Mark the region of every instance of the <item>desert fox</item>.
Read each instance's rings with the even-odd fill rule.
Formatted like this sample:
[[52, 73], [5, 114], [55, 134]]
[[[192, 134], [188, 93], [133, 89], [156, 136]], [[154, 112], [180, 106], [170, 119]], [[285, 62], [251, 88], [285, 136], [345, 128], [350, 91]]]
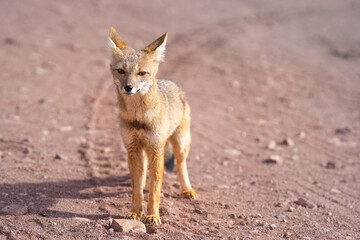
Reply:
[[174, 161], [174, 155], [181, 187], [181, 195], [186, 198], [196, 198], [197, 196], [190, 183], [186, 163], [190, 145], [190, 109], [183, 91], [176, 83], [165, 79], [156, 79], [159, 64], [164, 58], [165, 47], [168, 34], [166, 33], [143, 49], [135, 50], [126, 44], [115, 30], [111, 27], [109, 37], [109, 43], [112, 55], [111, 69], [116, 88], [120, 112], [120, 129], [124, 144], [128, 153], [128, 162], [131, 178], [132, 192], [132, 206], [127, 218], [140, 220], [142, 216], [143, 191], [146, 181], [146, 171], [149, 167], [149, 195], [147, 213], [144, 222], [149, 223], [161, 224], [159, 213], [160, 195], [165, 161], [170, 160]]

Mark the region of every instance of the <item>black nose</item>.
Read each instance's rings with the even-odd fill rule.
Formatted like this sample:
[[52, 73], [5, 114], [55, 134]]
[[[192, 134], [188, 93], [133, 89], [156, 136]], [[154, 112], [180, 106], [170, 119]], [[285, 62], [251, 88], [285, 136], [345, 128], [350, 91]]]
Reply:
[[124, 88], [126, 92], [132, 92], [130, 91], [134, 88], [130, 85], [126, 85]]

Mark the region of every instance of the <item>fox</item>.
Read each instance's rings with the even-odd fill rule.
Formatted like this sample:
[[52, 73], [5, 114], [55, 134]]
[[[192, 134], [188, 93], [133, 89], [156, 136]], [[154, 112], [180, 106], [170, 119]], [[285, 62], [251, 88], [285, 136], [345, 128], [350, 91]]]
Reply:
[[[132, 189], [132, 202], [130, 211], [126, 218], [137, 220], [142, 220], [147, 224], [161, 225], [161, 221], [159, 213], [160, 197], [165, 165], [170, 169], [174, 166], [176, 158], [176, 166], [180, 183], [180, 196], [191, 199], [196, 199], [197, 195], [190, 183], [186, 161], [189, 153], [191, 140], [190, 129], [190, 107], [186, 98], [185, 93], [179, 85], [173, 81], [166, 79], [157, 79], [156, 75], [158, 71], [160, 62], [164, 62], [165, 50], [168, 36], [167, 32], [144, 48], [140, 50], [136, 50], [126, 44], [113, 27], [111, 26], [108, 41], [111, 52], [111, 62], [110, 66], [117, 94], [119, 110], [120, 133], [127, 153]], [[149, 192], [146, 216], [143, 220], [143, 190], [146, 184], [147, 169], [149, 173]]]

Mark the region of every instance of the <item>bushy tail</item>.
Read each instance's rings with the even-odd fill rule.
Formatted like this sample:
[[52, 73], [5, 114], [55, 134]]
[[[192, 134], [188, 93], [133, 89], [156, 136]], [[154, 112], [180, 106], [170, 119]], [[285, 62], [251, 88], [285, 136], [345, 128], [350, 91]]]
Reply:
[[165, 167], [167, 171], [171, 172], [173, 170], [175, 162], [175, 159], [172, 146], [170, 142], [168, 141], [165, 146]]

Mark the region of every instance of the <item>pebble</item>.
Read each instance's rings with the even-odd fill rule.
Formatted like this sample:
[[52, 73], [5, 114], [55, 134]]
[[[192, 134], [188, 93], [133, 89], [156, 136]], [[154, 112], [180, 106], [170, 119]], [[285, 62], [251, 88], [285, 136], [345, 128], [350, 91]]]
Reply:
[[347, 134], [351, 132], [351, 129], [348, 127], [342, 127], [344, 128], [340, 128], [336, 129], [335, 133], [338, 134]]
[[274, 230], [277, 226], [275, 224], [271, 224], [270, 227], [270, 229]]
[[225, 154], [236, 156], [238, 156], [242, 155], [241, 151], [240, 151], [236, 149], [226, 149], [224, 150]]
[[103, 153], [107, 153], [111, 152], [111, 148], [110, 147], [106, 147], [100, 151]]
[[282, 214], [279, 214], [275, 216], [277, 217], [275, 218], [280, 219], [284, 219], [286, 216]]
[[115, 230], [113, 231], [127, 232], [131, 232], [129, 231], [141, 233], [146, 233], [146, 229], [145, 225], [141, 222], [136, 220], [122, 219], [113, 219], [112, 222], [111, 227]]
[[63, 132], [73, 131], [71, 130], [73, 129], [72, 126], [62, 126], [61, 128], [60, 126], [60, 131]]
[[331, 169], [335, 169], [336, 167], [336, 166], [335, 162], [331, 161], [328, 161], [324, 166], [326, 167], [324, 168]]
[[272, 150], [274, 150], [276, 147], [276, 142], [272, 140], [272, 141], [269, 142], [267, 146], [267, 149]]
[[28, 207], [23, 205], [22, 205], [12, 204], [14, 205], [9, 205], [4, 207], [1, 209], [0, 210], [0, 214], [5, 215], [13, 215], [17, 216], [26, 214], [28, 211]]
[[55, 160], [59, 160], [63, 159], [64, 160], [68, 159], [68, 157], [64, 155], [58, 154], [56, 154], [54, 158]]
[[23, 151], [24, 154], [29, 154], [30, 152], [29, 148], [24, 148]]
[[306, 133], [303, 131], [301, 131], [298, 135], [299, 138], [302, 139], [306, 137]]
[[146, 233], [151, 234], [155, 234], [157, 232], [157, 228], [151, 225], [147, 225], [146, 228]]
[[329, 191], [332, 193], [339, 194], [341, 193], [341, 191], [335, 188], [333, 188]]
[[199, 209], [195, 209], [195, 211], [194, 209], [195, 213], [202, 214], [204, 214], [202, 213], [204, 212]]
[[303, 207], [306, 207], [312, 209], [316, 207], [316, 206], [303, 198], [299, 198], [296, 202], [295, 200], [295, 203]]
[[282, 142], [284, 145], [290, 146], [288, 147], [293, 147], [295, 145], [292, 139], [288, 137]]
[[267, 159], [263, 161], [264, 163], [271, 164], [282, 164], [283, 161], [281, 157], [277, 155], [272, 155], [274, 156], [271, 156]]
[[231, 217], [229, 218], [235, 219], [236, 218], [235, 214], [231, 213], [233, 214], [228, 215]]
[[293, 212], [294, 210], [294, 208], [290, 206], [288, 209], [289, 212]]

